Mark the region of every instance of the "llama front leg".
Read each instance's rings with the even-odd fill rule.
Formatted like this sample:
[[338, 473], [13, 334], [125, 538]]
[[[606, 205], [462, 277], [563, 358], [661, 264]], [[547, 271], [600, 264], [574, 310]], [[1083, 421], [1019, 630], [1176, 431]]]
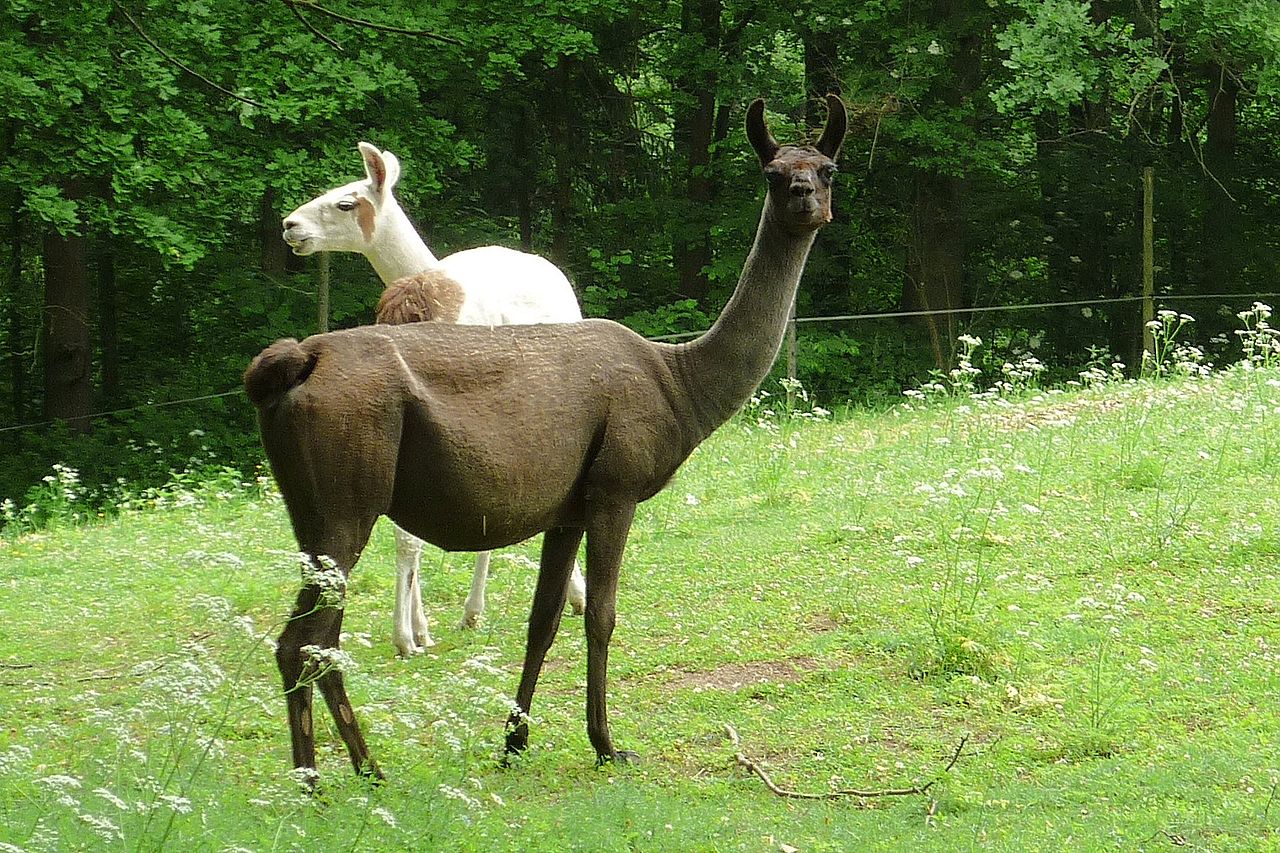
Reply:
[[584, 532], [582, 528], [557, 528], [544, 533], [541, 561], [528, 628], [526, 651], [521, 680], [517, 692], [515, 708], [507, 721], [506, 752], [510, 754], [521, 752], [527, 747], [528, 731], [527, 717], [542, 665], [559, 625], [565, 602], [566, 582]]
[[479, 620], [485, 609], [485, 591], [490, 563], [491, 553], [486, 551], [476, 553], [472, 582], [469, 593], [464, 605], [464, 615], [459, 627], [463, 629], [473, 629], [478, 626]]
[[400, 657], [407, 657], [421, 653], [427, 648], [435, 644], [430, 635], [426, 617], [422, 607], [419, 576], [423, 541], [396, 526], [395, 533], [397, 575], [393, 619], [393, 642]]
[[635, 504], [620, 504], [609, 507], [594, 507], [587, 529], [587, 598], [585, 614], [585, 625], [587, 644], [587, 728], [589, 737], [596, 751], [598, 764], [615, 761], [624, 763], [638, 758], [637, 753], [615, 749], [609, 733], [606, 695], [609, 646], [616, 621], [616, 597], [620, 565], [635, 510]]
[[[491, 556], [490, 552], [479, 552], [476, 556], [471, 588], [464, 606], [464, 616], [460, 624], [461, 629], [473, 629], [478, 626], [480, 617], [485, 609], [485, 593]], [[575, 558], [566, 586], [566, 599], [575, 615], [581, 615], [585, 607], [585, 581], [581, 570]]]

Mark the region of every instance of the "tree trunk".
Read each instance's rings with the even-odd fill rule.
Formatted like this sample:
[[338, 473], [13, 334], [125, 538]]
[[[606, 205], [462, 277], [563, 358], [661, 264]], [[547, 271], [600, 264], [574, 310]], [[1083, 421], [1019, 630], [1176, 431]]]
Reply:
[[267, 277], [276, 279], [283, 278], [288, 268], [290, 252], [282, 237], [281, 217], [276, 210], [275, 189], [267, 185], [260, 198], [259, 217], [259, 229], [261, 270]]
[[1207, 141], [1204, 151], [1206, 205], [1202, 231], [1206, 255], [1202, 292], [1232, 292], [1239, 284], [1244, 263], [1242, 257], [1244, 246], [1239, 233], [1240, 224], [1236, 201], [1232, 197], [1236, 190], [1237, 107], [1239, 86], [1226, 69], [1220, 66], [1213, 69], [1208, 92], [1210, 107], [1207, 125]]
[[533, 191], [538, 172], [535, 167], [529, 138], [532, 133], [533, 117], [529, 108], [525, 106], [519, 109], [520, 124], [512, 135], [513, 152], [517, 163], [524, 164], [524, 168], [517, 169], [513, 180], [516, 196], [520, 240], [523, 251], [533, 253]]
[[[803, 298], [815, 314], [840, 314], [852, 309], [852, 255], [849, 248], [851, 215], [849, 205], [837, 203], [833, 206], [833, 219], [830, 225], [820, 231], [808, 261], [808, 267], [813, 273], [797, 298]], [[802, 35], [804, 54], [805, 89], [805, 120], [812, 139], [824, 128], [827, 117], [826, 93], [841, 94], [840, 65], [837, 35], [829, 32], [806, 31]]]
[[[970, 299], [964, 276], [968, 238], [966, 216], [967, 186], [963, 178], [917, 167], [911, 176], [907, 237], [908, 241], [903, 302], [908, 309], [927, 310], [953, 310], [969, 307]], [[936, 97], [950, 107], [958, 107], [977, 90], [980, 82], [982, 47], [985, 19], [974, 17], [963, 0], [937, 0], [934, 11], [935, 20], [953, 23], [958, 29], [954, 49], [948, 51], [949, 78]], [[925, 317], [936, 366], [944, 370], [950, 362], [961, 319], [957, 312]]]
[[[77, 234], [64, 236], [49, 230], [43, 237], [45, 285], [43, 328], [45, 414], [47, 418], [65, 420], [76, 432], [88, 432], [92, 401], [90, 331], [89, 318], [90, 290], [87, 259], [87, 238]], [[83, 197], [83, 186], [77, 178], [63, 180], [62, 191], [67, 199], [76, 200]]]
[[825, 95], [829, 93], [842, 94], [842, 86], [839, 74], [840, 67], [838, 46], [840, 41], [834, 33], [809, 31], [803, 34], [805, 87], [806, 91], [806, 125], [810, 128], [823, 128], [826, 118]]
[[26, 419], [28, 395], [26, 385], [26, 368], [24, 358], [25, 342], [28, 338], [27, 324], [23, 322], [21, 307], [22, 281], [22, 218], [20, 205], [16, 204], [12, 207], [10, 234], [8, 280], [9, 299], [4, 303], [7, 312], [8, 344], [11, 387], [11, 398], [12, 422], [21, 423]]
[[548, 137], [553, 157], [554, 171], [551, 212], [552, 236], [551, 255], [556, 264], [567, 271], [570, 267], [572, 250], [573, 172], [575, 167], [574, 136], [572, 125], [572, 111], [569, 98], [570, 60], [563, 55], [551, 72], [548, 96], [549, 112]]
[[712, 260], [710, 229], [715, 189], [711, 173], [712, 146], [716, 133], [718, 76], [715, 70], [720, 59], [722, 0], [682, 0], [682, 36], [690, 53], [689, 64], [677, 77], [673, 85], [684, 97], [677, 107], [673, 133], [676, 157], [683, 170], [683, 206], [674, 223], [673, 254], [680, 295], [703, 303], [709, 294], [710, 282], [706, 271]]
[[[964, 187], [962, 179], [919, 171], [914, 176], [909, 216], [904, 307], [908, 310], [952, 310], [967, 307], [968, 299], [964, 280], [967, 228], [964, 219]], [[955, 313], [926, 316], [925, 325], [929, 333], [936, 366], [942, 370], [950, 363], [953, 345], [959, 333], [960, 316]]]
[[99, 340], [102, 363], [102, 396], [105, 401], [114, 403], [118, 397], [120, 385], [120, 361], [121, 355], [118, 328], [118, 292], [114, 250], [109, 236], [98, 242], [96, 254], [97, 276], [97, 305]]

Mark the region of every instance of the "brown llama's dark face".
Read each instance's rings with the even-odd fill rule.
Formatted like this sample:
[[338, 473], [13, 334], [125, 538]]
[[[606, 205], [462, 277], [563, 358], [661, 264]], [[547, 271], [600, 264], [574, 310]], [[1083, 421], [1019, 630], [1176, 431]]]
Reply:
[[827, 95], [828, 119], [820, 138], [814, 146], [780, 146], [769, 131], [764, 118], [764, 102], [759, 98], [748, 107], [746, 121], [747, 136], [761, 163], [769, 188], [768, 209], [773, 217], [788, 228], [799, 231], [813, 231], [831, 221], [831, 187], [836, 168], [836, 161], [847, 126], [846, 110], [842, 101], [836, 95]]
[[791, 227], [798, 229], [816, 229], [832, 221], [831, 189], [836, 167], [835, 163], [815, 148], [785, 146], [779, 149], [774, 159], [764, 166], [764, 174], [769, 185], [770, 202], [779, 218]]

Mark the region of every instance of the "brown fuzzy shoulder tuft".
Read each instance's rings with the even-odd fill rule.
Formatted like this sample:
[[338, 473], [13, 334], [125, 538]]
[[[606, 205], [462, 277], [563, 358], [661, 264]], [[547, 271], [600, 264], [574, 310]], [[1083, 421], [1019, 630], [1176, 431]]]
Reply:
[[430, 270], [417, 274], [403, 277], [391, 283], [384, 291], [379, 301], [376, 312], [376, 321], [381, 324], [395, 325], [408, 323], [430, 321], [453, 323], [457, 321], [464, 299], [462, 287], [446, 273], [440, 270]]

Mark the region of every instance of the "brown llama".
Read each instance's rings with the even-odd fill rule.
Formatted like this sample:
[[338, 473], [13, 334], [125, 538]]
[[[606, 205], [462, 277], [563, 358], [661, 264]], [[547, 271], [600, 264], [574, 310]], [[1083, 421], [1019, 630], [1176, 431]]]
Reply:
[[[762, 99], [747, 109], [746, 132], [763, 168], [768, 191], [757, 234], [732, 298], [709, 332], [685, 345], [656, 344], [611, 321], [489, 328], [428, 323], [364, 327], [273, 343], [245, 371], [245, 389], [258, 410], [261, 436], [301, 550], [316, 564], [331, 561], [344, 577], [351, 572], [380, 514], [443, 550], [477, 551], [507, 546], [544, 533], [522, 674], [507, 729], [505, 750], [518, 753], [527, 745], [527, 718], [539, 673], [562, 616], [566, 582], [580, 542], [586, 537], [587, 730], [600, 763], [634, 756], [613, 746], [606, 716], [606, 675], [620, 564], [636, 506], [662, 489], [693, 449], [736, 412], [765, 377], [777, 355], [804, 265], [818, 230], [831, 219], [831, 184], [847, 122], [843, 103], [831, 94], [827, 124], [816, 146], [779, 146], [766, 127]], [[321, 664], [323, 650], [338, 647], [343, 609], [326, 605], [325, 588], [314, 578], [304, 581], [291, 618], [279, 638], [276, 655], [286, 694], [295, 768], [315, 769], [311, 684], [319, 685], [357, 772], [380, 777], [347, 698], [341, 670]]]

